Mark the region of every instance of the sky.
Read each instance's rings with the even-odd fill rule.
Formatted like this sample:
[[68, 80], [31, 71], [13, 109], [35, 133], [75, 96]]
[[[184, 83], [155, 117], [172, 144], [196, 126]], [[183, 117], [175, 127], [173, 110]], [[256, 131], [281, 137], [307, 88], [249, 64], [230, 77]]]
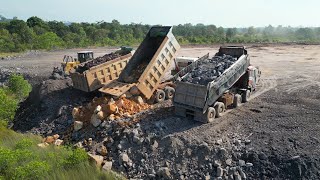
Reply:
[[196, 24], [200, 23], [208, 25], [213, 24], [217, 26], [230, 27], [250, 27], [248, 26], [262, 27], [270, 25], [275, 26], [279, 25], [297, 27], [320, 27], [320, 0], [0, 0], [0, 14], [8, 18], [16, 17], [25, 20], [32, 16], [37, 16], [47, 21], [53, 20], [71, 22], [95, 22], [102, 21], [111, 22], [114, 18], [123, 24], [134, 23], [138, 23], [154, 25], [158, 24], [165, 25], [175, 25], [189, 23]]

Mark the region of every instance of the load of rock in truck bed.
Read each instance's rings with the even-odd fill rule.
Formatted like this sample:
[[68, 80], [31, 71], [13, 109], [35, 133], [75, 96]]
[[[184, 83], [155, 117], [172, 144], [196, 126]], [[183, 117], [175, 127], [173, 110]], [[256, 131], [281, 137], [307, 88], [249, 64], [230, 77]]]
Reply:
[[93, 67], [104, 63], [120, 57], [126, 55], [130, 53], [130, 51], [125, 51], [127, 52], [120, 51], [122, 52], [113, 52], [100, 57], [98, 57], [92, 60], [81, 64], [76, 68], [76, 72], [81, 73], [82, 73], [87, 70]]
[[195, 84], [204, 85], [206, 85], [219, 77], [226, 70], [234, 64], [237, 60], [238, 59], [234, 57], [229, 55], [223, 55], [221, 56], [215, 56], [210, 59], [211, 58], [199, 62], [198, 66], [186, 75], [185, 76], [182, 80], [183, 82], [187, 82]]

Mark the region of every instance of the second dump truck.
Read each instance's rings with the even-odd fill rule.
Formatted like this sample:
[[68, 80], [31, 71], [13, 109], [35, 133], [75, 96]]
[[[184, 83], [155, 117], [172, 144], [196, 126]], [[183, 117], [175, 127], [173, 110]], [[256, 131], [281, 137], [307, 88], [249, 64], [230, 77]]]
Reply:
[[168, 26], [155, 26], [150, 29], [145, 38], [136, 51], [126, 66], [120, 74], [118, 79], [111, 82], [98, 90], [105, 94], [119, 97], [126, 93], [133, 95], [141, 95], [147, 100], [154, 100], [157, 102], [161, 102], [166, 98], [168, 99], [173, 97], [174, 91], [173, 87], [170, 87], [171, 83], [164, 83], [166, 74], [170, 69], [178, 50], [180, 49], [180, 46], [172, 33], [172, 27]]
[[[228, 107], [237, 107], [243, 102], [247, 102], [250, 95], [256, 88], [256, 85], [259, 80], [261, 74], [260, 69], [250, 65], [250, 59], [246, 49], [244, 47], [234, 46], [230, 46], [226, 47], [220, 47], [219, 52], [211, 60], [212, 64], [208, 64], [200, 68], [199, 65], [206, 59], [199, 59], [185, 68], [190, 69], [194, 69], [198, 68], [198, 71], [203, 74], [200, 76], [205, 76], [213, 72], [218, 75], [208, 77], [209, 81], [202, 81], [201, 77], [195, 77], [188, 81], [187, 78], [191, 78], [186, 75], [182, 77], [182, 80], [176, 83], [175, 95], [173, 100], [175, 108], [176, 115], [187, 117], [185, 116], [191, 115], [195, 120], [207, 123], [208, 122], [213, 122], [215, 117], [220, 117]], [[224, 66], [226, 69], [222, 67], [215, 67], [215, 65], [220, 63], [214, 61], [222, 61], [224, 57], [231, 57], [231, 61], [228, 62], [230, 66]], [[220, 69], [223, 70], [219, 72], [215, 72]]]

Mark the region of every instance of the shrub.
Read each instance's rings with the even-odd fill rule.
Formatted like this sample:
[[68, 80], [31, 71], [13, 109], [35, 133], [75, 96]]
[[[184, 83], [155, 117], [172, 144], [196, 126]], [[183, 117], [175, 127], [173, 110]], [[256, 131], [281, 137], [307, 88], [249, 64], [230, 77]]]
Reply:
[[80, 149], [73, 149], [71, 154], [67, 157], [64, 163], [64, 166], [67, 167], [72, 167], [78, 164], [80, 164], [86, 162], [87, 162], [88, 158], [88, 156], [86, 152], [84, 150]]
[[89, 163], [87, 153], [81, 149], [74, 149], [70, 147], [58, 147], [51, 145], [45, 148], [40, 148], [35, 145], [41, 141], [41, 137], [36, 136], [29, 134], [21, 134], [5, 128], [0, 128], [0, 180], [5, 179], [72, 179], [125, 179], [121, 176], [111, 172], [104, 173], [94, 166]]
[[6, 121], [2, 123], [2, 122], [0, 124], [4, 125], [7, 122], [13, 120], [15, 113], [16, 110], [18, 105], [18, 101], [11, 96], [7, 95], [7, 92], [3, 89], [0, 88], [0, 121], [1, 121]]
[[30, 147], [34, 144], [32, 140], [24, 138], [24, 139], [21, 140], [16, 143], [15, 148], [16, 149], [25, 149]]
[[45, 177], [48, 173], [50, 169], [50, 167], [46, 162], [42, 161], [32, 161], [22, 166], [17, 167], [12, 177], [12, 179], [31, 179], [29, 180], [37, 179], [41, 179]]
[[31, 85], [28, 83], [29, 82], [22, 77], [24, 76], [13, 74], [12, 74], [9, 79], [9, 83], [8, 85], [10, 90], [16, 95], [19, 100], [21, 100], [27, 97], [31, 91], [32, 89]]

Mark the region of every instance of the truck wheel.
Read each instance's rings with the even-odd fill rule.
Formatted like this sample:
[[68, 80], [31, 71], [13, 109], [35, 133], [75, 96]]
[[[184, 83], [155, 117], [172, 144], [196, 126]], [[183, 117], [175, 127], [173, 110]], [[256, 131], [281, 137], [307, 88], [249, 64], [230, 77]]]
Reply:
[[165, 98], [168, 99], [172, 99], [174, 95], [175, 91], [175, 89], [171, 87], [167, 86], [169, 87], [165, 87], [164, 92], [165, 90]]
[[241, 95], [237, 94], [234, 96], [234, 100], [233, 104], [235, 108], [240, 106], [242, 101], [242, 99]]
[[243, 103], [248, 102], [249, 98], [250, 98], [251, 92], [250, 90], [246, 90], [246, 92], [242, 94], [242, 101]]
[[224, 103], [220, 102], [217, 102], [215, 106], [216, 116], [217, 117], [221, 117], [223, 112], [225, 111], [225, 107]]
[[209, 107], [206, 114], [207, 116], [206, 115], [207, 120], [207, 123], [212, 123], [214, 120], [216, 115], [216, 111], [215, 110], [213, 107]]
[[162, 90], [157, 90], [155, 98], [156, 103], [163, 102], [165, 99], [165, 92]]

